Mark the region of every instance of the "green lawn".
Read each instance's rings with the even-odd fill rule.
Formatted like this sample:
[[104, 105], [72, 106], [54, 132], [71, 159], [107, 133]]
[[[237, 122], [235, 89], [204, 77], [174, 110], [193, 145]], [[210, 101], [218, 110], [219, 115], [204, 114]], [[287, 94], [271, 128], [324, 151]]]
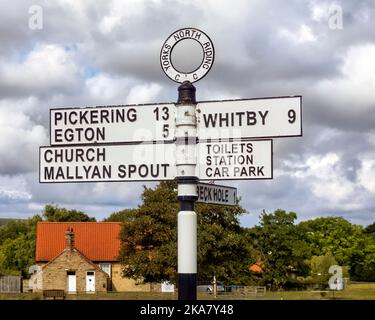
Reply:
[[[216, 299], [257, 300], [310, 300], [333, 299], [345, 299], [368, 300], [375, 300], [375, 283], [350, 283], [345, 290], [338, 292], [328, 292], [323, 296], [320, 292], [304, 291], [290, 291], [268, 292], [264, 295], [258, 295], [257, 297], [253, 295], [242, 295], [226, 294], [218, 295]], [[86, 294], [68, 295], [66, 299], [73, 300], [176, 300], [178, 294], [153, 292], [118, 292], [116, 293], [108, 293]], [[0, 293], [0, 300], [4, 299], [19, 300], [42, 300], [42, 294], [32, 293], [10, 294]], [[209, 300], [214, 299], [213, 295], [205, 293], [198, 293], [198, 300]]]

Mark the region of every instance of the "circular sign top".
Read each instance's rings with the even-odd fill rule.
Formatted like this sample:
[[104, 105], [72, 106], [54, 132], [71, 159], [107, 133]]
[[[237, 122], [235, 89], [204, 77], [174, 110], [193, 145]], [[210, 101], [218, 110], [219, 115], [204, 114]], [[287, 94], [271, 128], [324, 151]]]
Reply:
[[[172, 80], [179, 83], [186, 81], [195, 82], [203, 78], [208, 73], [212, 66], [214, 61], [214, 47], [210, 38], [202, 31], [195, 28], [183, 28], [172, 33], [167, 39], [163, 45], [160, 54], [160, 60], [161, 66], [165, 74]], [[190, 72], [182, 72], [176, 69], [173, 65], [171, 57], [173, 50], [177, 43], [187, 39], [191, 39], [197, 41], [201, 45], [203, 52], [203, 58], [201, 64], [197, 69]]]

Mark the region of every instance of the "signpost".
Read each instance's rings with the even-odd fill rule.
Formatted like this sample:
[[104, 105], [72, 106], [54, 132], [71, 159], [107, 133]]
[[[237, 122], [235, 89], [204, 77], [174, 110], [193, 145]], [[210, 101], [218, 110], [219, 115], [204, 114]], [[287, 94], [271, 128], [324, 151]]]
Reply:
[[296, 96], [294, 97], [283, 97], [240, 100], [233, 100], [206, 102], [197, 103], [197, 133], [200, 140], [209, 139], [231, 139], [285, 137], [302, 136], [302, 123], [301, 119], [302, 111], [302, 96]]
[[172, 144], [140, 144], [136, 145], [97, 145], [88, 146], [40, 147], [40, 183], [53, 182], [107, 182], [130, 181], [150, 181], [173, 180], [176, 175], [176, 169], [174, 160], [175, 156], [175, 146]]
[[88, 144], [119, 143], [131, 142], [138, 143], [146, 141], [173, 141], [175, 128], [175, 104], [146, 104], [144, 105], [133, 105], [113, 106], [89, 108], [62, 108], [50, 110], [50, 133], [51, 145], [77, 145]]
[[207, 142], [198, 144], [199, 168], [198, 176], [200, 180], [239, 180], [272, 179], [273, 172], [272, 168], [273, 164], [272, 159], [272, 140], [255, 140], [253, 141], [214, 142], [209, 143]]
[[237, 189], [233, 187], [218, 185], [214, 184], [202, 183], [200, 181], [197, 185], [197, 192], [198, 198], [196, 202], [211, 204], [225, 205], [229, 205], [233, 206], [237, 204]]
[[[202, 31], [195, 28], [183, 28], [172, 33], [163, 44], [160, 54], [160, 64], [167, 77], [181, 84], [178, 88], [178, 103], [107, 106], [89, 108], [66, 108], [50, 109], [50, 146], [40, 147], [40, 183], [140, 181], [159, 181], [176, 179], [178, 186], [178, 198], [180, 205], [178, 216], [178, 300], [196, 300], [197, 256], [197, 217], [194, 210], [195, 202], [233, 206], [237, 204], [237, 188], [199, 182], [199, 180], [256, 180], [273, 178], [273, 143], [271, 138], [302, 136], [302, 96], [294, 96], [239, 100], [209, 101], [197, 102], [195, 96], [196, 90], [192, 83], [202, 79], [210, 70], [214, 61], [214, 47], [210, 38]], [[173, 64], [172, 53], [177, 43], [186, 40], [194, 40], [200, 44], [203, 54], [203, 58], [198, 67], [190, 72], [181, 72]]]

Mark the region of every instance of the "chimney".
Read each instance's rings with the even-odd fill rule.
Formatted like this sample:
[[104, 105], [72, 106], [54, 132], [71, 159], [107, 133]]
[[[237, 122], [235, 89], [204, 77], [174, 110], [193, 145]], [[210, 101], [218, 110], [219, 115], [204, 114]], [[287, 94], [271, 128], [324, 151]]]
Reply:
[[75, 245], [75, 234], [73, 230], [73, 228], [68, 228], [66, 232], [65, 231], [66, 247], [67, 249], [68, 247], [71, 251], [74, 247]]

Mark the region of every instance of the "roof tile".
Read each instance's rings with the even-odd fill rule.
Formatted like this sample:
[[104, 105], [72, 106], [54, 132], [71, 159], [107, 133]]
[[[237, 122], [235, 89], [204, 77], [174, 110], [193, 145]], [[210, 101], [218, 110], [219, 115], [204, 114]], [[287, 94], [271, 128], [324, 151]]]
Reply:
[[36, 256], [36, 262], [49, 261], [56, 257], [65, 247], [65, 231], [69, 228], [73, 228], [75, 235], [75, 247], [91, 261], [100, 262], [111, 262], [118, 261], [117, 257], [120, 249], [120, 244], [119, 235], [122, 223], [117, 222], [38, 222], [37, 227]]

